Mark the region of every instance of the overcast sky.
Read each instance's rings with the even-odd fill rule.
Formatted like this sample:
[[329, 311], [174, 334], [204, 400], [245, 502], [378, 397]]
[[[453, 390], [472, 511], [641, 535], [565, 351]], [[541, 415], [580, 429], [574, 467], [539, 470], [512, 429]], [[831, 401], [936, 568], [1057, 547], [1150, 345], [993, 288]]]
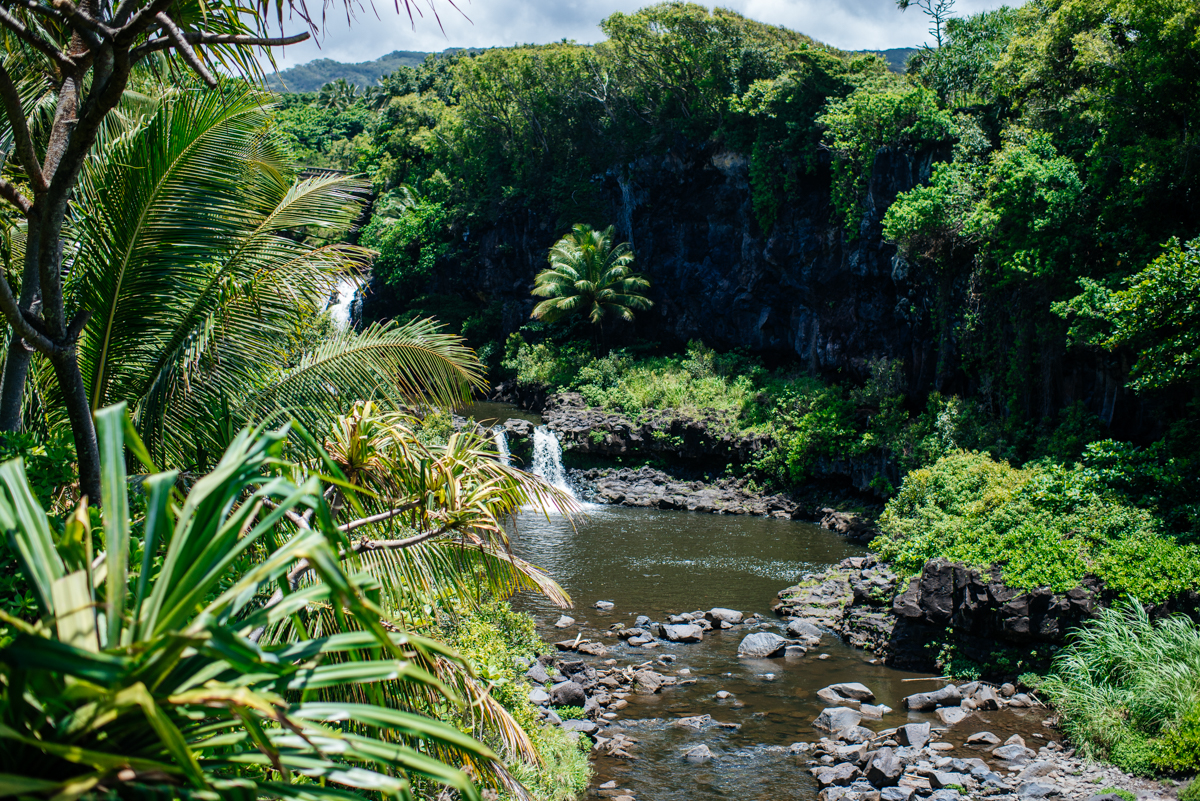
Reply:
[[[546, 43], [565, 39], [591, 44], [603, 38], [598, 27], [599, 20], [616, 11], [631, 12], [650, 4], [651, 0], [455, 0], [462, 14], [444, 0], [435, 0], [445, 33], [429, 11], [428, 0], [421, 0], [425, 18], [417, 18], [415, 30], [403, 12], [397, 16], [393, 0], [376, 0], [378, 18], [370, 9], [360, 11], [348, 27], [339, 1], [333, 0], [322, 40], [290, 47], [276, 55], [281, 68], [324, 57], [347, 62], [369, 61], [395, 50], [440, 51], [448, 47], [486, 47], [528, 43]], [[916, 46], [928, 41], [928, 18], [914, 7], [901, 13], [893, 0], [729, 0], [720, 4], [762, 22], [783, 25], [843, 49], [881, 49]], [[1005, 5], [1000, 0], [957, 0], [955, 11], [962, 15]], [[302, 29], [299, 25], [284, 26], [289, 33]], [[309, 0], [310, 7], [316, 7], [322, 0]]]

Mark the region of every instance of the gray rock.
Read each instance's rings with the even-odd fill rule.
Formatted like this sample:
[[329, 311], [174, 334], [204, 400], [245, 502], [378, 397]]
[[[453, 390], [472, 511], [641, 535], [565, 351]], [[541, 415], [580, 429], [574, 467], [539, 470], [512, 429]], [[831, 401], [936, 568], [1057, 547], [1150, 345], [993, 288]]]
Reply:
[[1086, 801], [1124, 801], [1121, 796], [1114, 793], [1107, 793], [1105, 794], [1098, 794], [1089, 797]]
[[1017, 708], [1025, 708], [1032, 707], [1036, 705], [1032, 698], [1028, 695], [1023, 693], [1018, 693], [1011, 697], [1008, 702], [1009, 706]]
[[1042, 799], [1060, 795], [1059, 789], [1051, 785], [1037, 782], [1026, 782], [1017, 787], [1017, 799]]
[[892, 787], [886, 787], [881, 790], [880, 797], [880, 801], [911, 801], [915, 792], [913, 788], [896, 786]]
[[551, 702], [557, 706], [575, 706], [582, 707], [586, 704], [587, 698], [583, 688], [574, 681], [569, 680], [554, 685], [549, 692]]
[[830, 686], [817, 691], [816, 695], [818, 699], [827, 704], [832, 705], [846, 705], [854, 707], [858, 703], [847, 703], [849, 700], [839, 694]]
[[991, 754], [998, 759], [1003, 760], [1013, 765], [1022, 765], [1028, 762], [1034, 755], [1033, 751], [1018, 744], [1012, 744], [998, 747], [992, 750]]
[[998, 710], [1000, 705], [998, 695], [994, 689], [988, 686], [983, 686], [973, 695], [979, 709], [988, 710]]
[[535, 661], [525, 675], [531, 680], [542, 685], [547, 684], [550, 680], [549, 674], [546, 671], [544, 666], [539, 662]]
[[834, 739], [849, 743], [858, 743], [867, 742], [873, 739], [875, 734], [872, 730], [862, 726], [852, 726], [836, 731], [833, 735]]
[[1016, 777], [1018, 781], [1023, 782], [1047, 776], [1058, 767], [1053, 763], [1048, 761], [1038, 761], [1030, 764], [1023, 769]]
[[930, 741], [932, 728], [930, 723], [912, 723], [901, 726], [897, 729], [896, 739], [901, 745], [910, 746], [914, 748], [922, 748]]
[[843, 707], [831, 707], [823, 710], [818, 716], [813, 723], [814, 728], [828, 732], [838, 732], [845, 729], [858, 726], [861, 720], [861, 715], [857, 711]]
[[563, 614], [554, 625], [557, 628], [566, 628], [574, 625], [576, 621], [572, 618]]
[[885, 715], [893, 711], [890, 707], [883, 705], [862, 704], [859, 709], [864, 719], [879, 720]]
[[966, 740], [967, 744], [976, 745], [999, 745], [1001, 742], [1000, 738], [988, 731], [973, 733]]
[[742, 622], [743, 618], [743, 613], [739, 611], [725, 608], [713, 608], [706, 613], [707, 619], [714, 622], [723, 622], [731, 624], [738, 624]]
[[873, 692], [863, 684], [859, 683], [840, 683], [829, 686], [829, 688], [842, 697], [863, 702], [869, 702], [873, 701], [875, 697]]
[[862, 774], [858, 768], [848, 763], [843, 763], [835, 766], [821, 768], [816, 771], [815, 777], [820, 787], [824, 788], [832, 786], [849, 786]]
[[808, 639], [818, 641], [822, 638], [823, 630], [810, 621], [803, 618], [796, 618], [789, 621], [785, 629], [789, 635], [798, 639]]
[[1014, 685], [1010, 683], [1004, 683], [1000, 689], [1000, 694], [1005, 698], [1010, 698], [1016, 693], [1016, 689]]
[[767, 632], [758, 632], [747, 635], [738, 646], [738, 656], [752, 658], [769, 658], [780, 654], [788, 644], [787, 640], [775, 634]]
[[599, 728], [597, 724], [591, 720], [581, 719], [572, 719], [562, 722], [562, 728], [566, 731], [574, 731], [582, 734], [589, 735], [596, 733]]
[[784, 650], [784, 658], [790, 660], [798, 660], [806, 654], [806, 650], [803, 646], [795, 645], [787, 645]]
[[1004, 741], [1004, 745], [1019, 745], [1023, 747], [1027, 745], [1023, 737], [1019, 734], [1014, 733], [1014, 734]]
[[906, 708], [912, 711], [931, 711], [940, 707], [960, 705], [963, 696], [955, 685], [947, 685], [941, 689], [926, 693], [920, 693], [909, 696], [904, 699]]
[[970, 781], [968, 775], [961, 773], [941, 771], [934, 770], [927, 776], [933, 789], [945, 789], [953, 786], [966, 788]]
[[891, 748], [884, 747], [879, 749], [868, 761], [865, 772], [866, 779], [877, 788], [896, 786], [904, 772], [904, 765]]
[[732, 696], [732, 693], [724, 690], [716, 692], [715, 696], [717, 699], [722, 700], [726, 699]]
[[695, 764], [702, 764], [712, 760], [715, 756], [706, 744], [701, 744], [692, 747], [683, 752], [683, 757], [687, 762]]
[[927, 797], [926, 801], [963, 801], [963, 798], [957, 789], [943, 789], [935, 791]]
[[663, 626], [663, 633], [666, 639], [672, 642], [687, 643], [699, 642], [703, 640], [703, 630], [697, 625], [690, 623], [676, 624]]
[[535, 688], [530, 690], [528, 696], [530, 701], [536, 705], [544, 705], [550, 701], [550, 695], [540, 688]]
[[650, 625], [652, 621], [648, 616], [640, 615], [635, 618], [635, 627], [646, 627]]
[[615, 602], [601, 600], [596, 602], [593, 606], [595, 608], [602, 611], [611, 611], [615, 606]]
[[634, 674], [635, 680], [635, 689], [638, 694], [654, 694], [660, 691], [663, 684], [663, 676], [655, 671], [643, 670]]
[[562, 726], [563, 721], [559, 715], [552, 709], [545, 709], [545, 719], [554, 726]]
[[970, 713], [960, 707], [944, 707], [936, 709], [936, 714], [945, 726], [952, 726], [969, 717]]
[[863, 743], [838, 746], [834, 749], [834, 755], [837, 762], [851, 762], [861, 767], [866, 760], [867, 746]]

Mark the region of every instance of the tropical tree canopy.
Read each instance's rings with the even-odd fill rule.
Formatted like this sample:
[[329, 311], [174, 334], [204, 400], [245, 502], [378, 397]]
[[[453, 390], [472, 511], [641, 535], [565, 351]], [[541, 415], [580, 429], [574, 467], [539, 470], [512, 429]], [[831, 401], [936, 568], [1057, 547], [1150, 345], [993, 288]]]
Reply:
[[591, 323], [598, 325], [610, 314], [622, 320], [633, 321], [635, 312], [648, 309], [654, 304], [642, 293], [649, 289], [649, 280], [631, 271], [635, 255], [628, 243], [614, 244], [615, 230], [613, 225], [600, 232], [585, 224], [575, 224], [571, 233], [563, 237], [550, 249], [548, 259], [551, 266], [536, 276], [534, 294], [548, 299], [537, 304], [532, 313], [532, 317], [551, 322], [576, 314], [584, 315]]

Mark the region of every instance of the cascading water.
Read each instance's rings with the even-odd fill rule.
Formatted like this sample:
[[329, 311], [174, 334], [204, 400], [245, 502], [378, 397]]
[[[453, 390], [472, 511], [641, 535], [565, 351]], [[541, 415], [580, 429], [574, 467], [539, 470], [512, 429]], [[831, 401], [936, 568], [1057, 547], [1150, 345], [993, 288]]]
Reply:
[[503, 426], [497, 425], [492, 430], [498, 454], [498, 458], [501, 464], [507, 467], [512, 465], [511, 454], [508, 445], [506, 431]]
[[533, 433], [533, 443], [532, 472], [539, 476], [552, 485], [575, 498], [575, 493], [567, 481], [565, 470], [562, 463], [562, 451], [561, 446], [555, 433], [544, 426], [538, 426]]
[[358, 288], [358, 282], [351, 278], [342, 277], [338, 282], [335, 288], [336, 294], [336, 300], [329, 305], [328, 309], [337, 330], [343, 331], [349, 328], [352, 308]]

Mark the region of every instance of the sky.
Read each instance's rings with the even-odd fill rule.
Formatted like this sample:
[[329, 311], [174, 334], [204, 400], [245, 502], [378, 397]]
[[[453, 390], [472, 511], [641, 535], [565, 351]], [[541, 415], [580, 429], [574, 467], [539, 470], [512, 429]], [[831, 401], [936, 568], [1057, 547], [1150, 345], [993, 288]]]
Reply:
[[[446, 0], [433, 0], [443, 28], [431, 14], [429, 0], [417, 0], [425, 16], [416, 18], [415, 29], [404, 12], [396, 13], [395, 0], [375, 0], [374, 12], [368, 0], [348, 26], [340, 1], [326, 0], [328, 18], [320, 43], [310, 41], [275, 53], [280, 69], [323, 57], [346, 62], [369, 61], [396, 50], [440, 51], [450, 47], [486, 47], [571, 40], [591, 44], [603, 38], [597, 23], [615, 11], [633, 12], [654, 0], [453, 0], [462, 13]], [[914, 6], [901, 13], [893, 0], [727, 0], [718, 4], [763, 22], [785, 26], [842, 49], [882, 49], [918, 46], [929, 41], [929, 19]], [[1001, 0], [956, 0], [955, 13], [960, 16], [1004, 5]], [[298, 22], [285, 23], [288, 34], [304, 29]], [[316, 8], [323, 0], [309, 0], [309, 8]]]

